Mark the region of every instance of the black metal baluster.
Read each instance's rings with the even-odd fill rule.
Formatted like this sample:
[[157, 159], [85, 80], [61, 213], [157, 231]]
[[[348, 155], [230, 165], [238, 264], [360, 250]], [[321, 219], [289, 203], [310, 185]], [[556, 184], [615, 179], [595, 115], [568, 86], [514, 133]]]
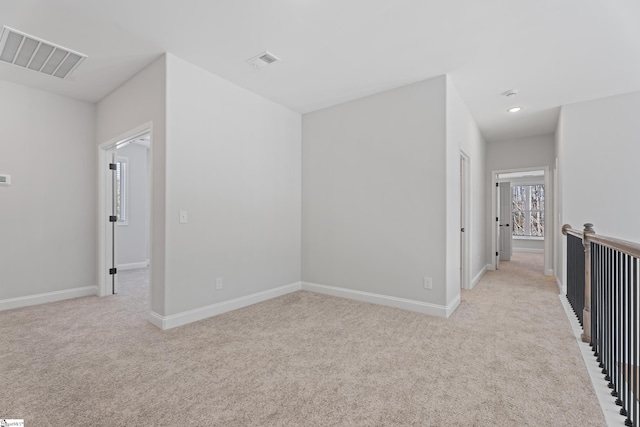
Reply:
[[609, 323], [611, 320], [609, 313], [610, 302], [609, 297], [609, 248], [605, 248], [604, 255], [604, 275], [602, 283], [604, 291], [604, 305], [603, 303], [604, 315], [603, 341], [602, 356], [602, 366], [603, 364], [602, 372], [604, 375], [604, 380], [607, 381], [607, 386], [611, 378], [609, 375]]
[[602, 284], [602, 248], [598, 245], [598, 268], [597, 281], [598, 303], [598, 314], [599, 320], [598, 325], [597, 354], [597, 359], [599, 363], [600, 368], [604, 368], [602, 352], [603, 354], [603, 339], [604, 317], [604, 290]]
[[598, 279], [598, 260], [599, 247], [593, 243], [591, 245], [591, 251], [592, 255], [591, 260], [592, 268], [591, 283], [592, 293], [591, 291], [592, 309], [591, 313], [592, 315], [592, 336], [591, 334], [592, 349], [596, 358], [599, 358], [598, 349], [598, 330], [600, 318], [599, 313], [600, 304], [598, 286], [597, 287]]
[[624, 390], [623, 403], [623, 407], [620, 411], [620, 415], [627, 416], [626, 422], [627, 426], [630, 422], [629, 416], [631, 401], [630, 364], [631, 356], [630, 333], [631, 310], [630, 285], [630, 276], [631, 260], [629, 256], [625, 254], [622, 268], [623, 272], [625, 296], [625, 324], [623, 334], [625, 341], [625, 382], [626, 386]]
[[635, 367], [638, 363], [637, 336], [638, 332], [637, 323], [637, 304], [638, 292], [637, 288], [638, 284], [638, 260], [634, 258], [633, 263], [631, 282], [632, 298], [632, 306], [633, 320], [631, 324], [632, 332], [631, 330], [630, 339], [633, 350], [632, 353], [632, 358], [629, 362], [630, 378], [630, 382], [632, 386], [633, 397], [631, 399], [629, 423], [628, 425], [633, 426], [637, 421], [637, 407], [638, 397], [637, 393], [638, 387], [638, 379], [636, 373], [637, 369]]
[[617, 249], [614, 253], [614, 257], [615, 293], [616, 297], [615, 306], [615, 351], [613, 359], [614, 363], [614, 368], [613, 383], [614, 387], [611, 393], [613, 397], [616, 397], [616, 403], [618, 406], [622, 406], [622, 401], [620, 398], [620, 386], [622, 383], [621, 365], [622, 353], [621, 344], [622, 346], [621, 325], [622, 321], [621, 320], [622, 313], [621, 306], [621, 273], [620, 269], [621, 265], [621, 254]]
[[627, 332], [627, 291], [628, 287], [627, 276], [627, 267], [628, 257], [626, 254], [622, 254], [622, 263], [620, 267], [621, 274], [620, 283], [620, 294], [622, 298], [620, 301], [620, 313], [622, 321], [620, 323], [620, 336], [622, 337], [620, 340], [620, 360], [619, 358], [621, 379], [619, 390], [618, 399], [616, 403], [620, 402], [621, 409], [620, 410], [620, 415], [626, 415], [627, 413], [625, 409], [626, 403], [628, 401], [627, 396], [628, 389], [627, 387], [625, 361], [627, 358], [627, 350], [629, 347], [627, 341], [628, 337]]
[[610, 339], [609, 343], [610, 347], [609, 370], [609, 374], [610, 380], [608, 386], [612, 390], [614, 389], [615, 375], [615, 344], [616, 333], [615, 329], [616, 315], [615, 279], [615, 250], [609, 249], [610, 256], [609, 261], [609, 286], [611, 299], [610, 300], [611, 319], [610, 328]]

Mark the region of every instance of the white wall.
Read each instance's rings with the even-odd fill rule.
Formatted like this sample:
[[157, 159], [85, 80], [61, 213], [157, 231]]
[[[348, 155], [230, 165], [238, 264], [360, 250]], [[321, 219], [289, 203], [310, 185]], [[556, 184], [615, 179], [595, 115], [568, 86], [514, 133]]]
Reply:
[[563, 106], [561, 118], [562, 123], [560, 143], [562, 152], [562, 160], [560, 166], [563, 172], [563, 221], [580, 230], [585, 222], [592, 222], [597, 233], [632, 241], [640, 242], [640, 224], [637, 220], [640, 213], [640, 200], [637, 196], [637, 186], [640, 181], [640, 169], [637, 164], [640, 157], [640, 121], [637, 116], [640, 109], [640, 92], [634, 93]]
[[[300, 282], [301, 120], [300, 115], [228, 82], [173, 55], [167, 55], [167, 203], [166, 314], [170, 315]], [[188, 224], [179, 224], [179, 213], [182, 209], [188, 212]], [[216, 278], [223, 278], [223, 290], [215, 290]]]
[[493, 170], [521, 169], [542, 166], [546, 166], [553, 167], [555, 160], [555, 144], [554, 135], [549, 134], [504, 141], [492, 142], [487, 142], [487, 171], [489, 174]]
[[8, 299], [79, 288], [96, 286], [95, 188], [96, 184], [94, 135], [95, 107], [91, 104], [0, 81], [0, 172], [12, 175], [12, 186], [0, 186], [0, 301]]
[[447, 166], [448, 192], [447, 229], [448, 264], [447, 271], [452, 280], [447, 280], [448, 292], [447, 303], [451, 302], [459, 292], [456, 288], [458, 273], [459, 264], [455, 262], [458, 258], [459, 248], [459, 224], [456, 220], [459, 209], [459, 158], [461, 149], [469, 158], [470, 176], [470, 203], [469, 210], [470, 218], [465, 232], [469, 234], [470, 256], [470, 278], [472, 282], [477, 281], [485, 270], [487, 257], [486, 248], [486, 207], [487, 203], [485, 182], [486, 144], [474, 120], [450, 77], [447, 77]]
[[[582, 229], [584, 223], [592, 222], [597, 233], [640, 243], [640, 204], [637, 187], [640, 182], [640, 169], [637, 164], [640, 157], [640, 121], [637, 116], [640, 109], [640, 92], [633, 93], [563, 106], [557, 135], [559, 166], [561, 177], [562, 204], [560, 208], [561, 224], [570, 224], [573, 228]], [[564, 251], [562, 251], [558, 263], [564, 263]]]
[[[96, 128], [96, 140], [98, 145], [104, 143], [149, 122], [153, 122], [151, 153], [152, 184], [151, 205], [151, 267], [150, 271], [151, 297], [151, 310], [161, 315], [165, 313], [165, 142], [166, 116], [166, 57], [162, 56], [102, 100], [97, 105]], [[98, 148], [92, 146], [94, 159]]]
[[144, 265], [149, 260], [148, 248], [148, 148], [139, 144], [131, 143], [117, 150], [117, 156], [127, 158], [127, 187], [128, 195], [127, 200], [128, 216], [126, 224], [117, 224], [117, 263], [119, 269]]
[[514, 252], [521, 252], [544, 253], [544, 240], [523, 239], [513, 238], [512, 241], [512, 248]]
[[[554, 136], [556, 161], [555, 168], [555, 188], [556, 192], [555, 196], [554, 213], [554, 220], [556, 220], [557, 227], [560, 228], [564, 225], [563, 218], [564, 180], [563, 171], [561, 167], [563, 156], [562, 138], [563, 120], [562, 118], [563, 112], [561, 108], [557, 129]], [[562, 294], [567, 290], [563, 288], [566, 282], [565, 277], [565, 260], [564, 256], [566, 249], [566, 238], [560, 231], [555, 234], [554, 270]]]
[[[445, 190], [445, 103], [446, 77], [442, 76], [303, 115], [303, 163], [302, 167], [303, 203], [302, 277], [305, 282], [425, 302], [441, 306], [446, 305], [445, 266], [446, 223]], [[423, 276], [433, 277], [433, 290], [424, 290]]]

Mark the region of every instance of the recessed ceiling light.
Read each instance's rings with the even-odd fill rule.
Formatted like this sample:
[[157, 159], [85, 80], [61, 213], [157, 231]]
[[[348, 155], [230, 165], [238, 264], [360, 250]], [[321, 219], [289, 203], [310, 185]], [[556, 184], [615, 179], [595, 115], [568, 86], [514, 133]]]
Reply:
[[522, 109], [522, 107], [512, 107], [511, 109], [510, 107], [507, 111], [511, 113], [515, 113], [521, 111]]

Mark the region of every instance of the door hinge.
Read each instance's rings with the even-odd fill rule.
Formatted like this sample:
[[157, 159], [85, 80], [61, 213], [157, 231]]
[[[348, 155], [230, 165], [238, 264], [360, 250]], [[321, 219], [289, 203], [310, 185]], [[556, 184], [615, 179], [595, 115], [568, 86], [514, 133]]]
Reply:
[[109, 165], [109, 169], [112, 170], [117, 170], [117, 165], [114, 163], [110, 163]]
[[109, 222], [117, 222], [117, 216], [109, 216]]
[[496, 222], [500, 221], [499, 220], [498, 216], [497, 218], [496, 216]]
[[499, 187], [499, 183], [497, 181], [496, 183], [496, 187]]
[[461, 228], [461, 232], [465, 232], [465, 228], [463, 228], [465, 227]]
[[109, 270], [109, 274], [112, 275], [118, 274], [117, 273], [117, 268], [110, 268]]
[[496, 256], [499, 256], [499, 254], [496, 250]]

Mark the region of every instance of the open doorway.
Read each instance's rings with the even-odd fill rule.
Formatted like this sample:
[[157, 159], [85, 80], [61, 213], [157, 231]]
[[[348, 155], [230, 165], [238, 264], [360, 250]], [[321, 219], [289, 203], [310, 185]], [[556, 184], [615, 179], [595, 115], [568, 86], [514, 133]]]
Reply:
[[149, 212], [148, 195], [149, 179], [148, 170], [150, 142], [150, 134], [146, 133], [117, 146], [116, 153], [117, 174], [116, 179], [117, 240], [116, 241], [117, 267], [119, 271], [123, 271], [148, 267], [149, 253], [148, 237], [149, 231]]
[[553, 275], [552, 260], [552, 253], [553, 229], [551, 213], [552, 189], [550, 183], [551, 179], [548, 167], [501, 171], [493, 171], [493, 216], [495, 220], [492, 236], [493, 252], [495, 256], [494, 268], [500, 269], [500, 261], [510, 261], [512, 253], [525, 254], [538, 254], [544, 258], [544, 275]]
[[[150, 126], [143, 126], [102, 144], [99, 148], [99, 251], [99, 296], [118, 294], [126, 288], [125, 295], [143, 292], [147, 294], [145, 300], [149, 300], [149, 276], [148, 269], [151, 261], [150, 250], [150, 228], [151, 216], [150, 205], [151, 185], [151, 160], [152, 134]], [[131, 289], [136, 286], [143, 290]]]

